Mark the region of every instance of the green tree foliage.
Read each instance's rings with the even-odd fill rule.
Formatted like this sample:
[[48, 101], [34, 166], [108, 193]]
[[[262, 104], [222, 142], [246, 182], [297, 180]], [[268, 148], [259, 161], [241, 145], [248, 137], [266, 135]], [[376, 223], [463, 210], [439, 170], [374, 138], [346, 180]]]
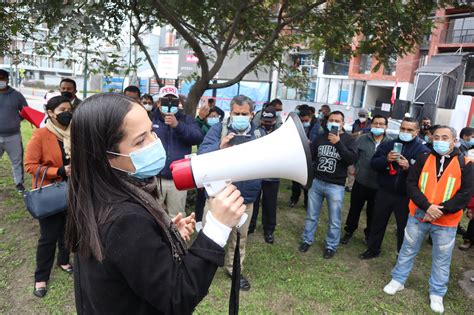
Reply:
[[[374, 54], [382, 64], [393, 54], [402, 56], [412, 51], [425, 35], [430, 33], [433, 26], [432, 14], [439, 6], [454, 5], [455, 1], [403, 0], [339, 0], [335, 1], [283, 0], [177, 0], [73, 1], [46, 1], [22, 2], [14, 6], [8, 5], [0, 11], [0, 18], [7, 17], [1, 27], [8, 35], [0, 38], [0, 46], [8, 52], [8, 40], [11, 36], [19, 34], [31, 35], [32, 26], [45, 23], [51, 31], [51, 36], [45, 44], [51, 53], [77, 42], [90, 46], [96, 45], [94, 49], [99, 51], [104, 44], [120, 47], [127, 44], [120, 35], [124, 28], [129, 28], [131, 34], [153, 70], [157, 81], [161, 81], [146, 46], [141, 40], [141, 35], [156, 26], [171, 25], [182, 37], [198, 59], [199, 72], [193, 76], [196, 81], [190, 91], [185, 109], [193, 113], [205, 89], [227, 87], [240, 81], [248, 73], [271, 66], [291, 75], [292, 68], [283, 62], [283, 54], [296, 44], [304, 44], [317, 54], [322, 51], [336, 56], [348, 50], [355, 54]], [[235, 77], [220, 83], [211, 82], [229, 57], [243, 52], [250, 53], [251, 60], [239, 68]], [[12, 14], [19, 14], [21, 23], [12, 18]], [[102, 67], [109, 63], [103, 62]]]

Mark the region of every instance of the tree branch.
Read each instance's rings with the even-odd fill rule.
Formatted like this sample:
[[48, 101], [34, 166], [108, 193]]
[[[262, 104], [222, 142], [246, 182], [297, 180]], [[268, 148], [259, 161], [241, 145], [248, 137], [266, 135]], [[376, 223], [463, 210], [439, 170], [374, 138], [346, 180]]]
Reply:
[[283, 28], [298, 18], [300, 18], [307, 14], [309, 14], [312, 9], [326, 2], [325, 0], [321, 0], [314, 3], [310, 6], [305, 8], [290, 18], [285, 20], [283, 18], [284, 13], [287, 2], [283, 2], [279, 10], [276, 27], [258, 55], [234, 78], [225, 82], [213, 84], [209, 84], [209, 88], [213, 89], [224, 88], [232, 85], [242, 80], [244, 76], [254, 68], [262, 59], [271, 48], [276, 40], [277, 40]]
[[226, 40], [223, 47], [218, 52], [216, 49], [217, 57], [217, 58], [213, 66], [210, 71], [209, 75], [211, 79], [215, 76], [221, 67], [226, 56], [235, 33], [238, 24], [240, 20], [241, 14], [244, 10], [246, 6], [242, 3], [241, 4], [239, 8], [239, 9], [236, 13], [233, 22]]
[[179, 15], [170, 11], [167, 6], [163, 4], [160, 0], [154, 0], [154, 4], [158, 10], [160, 15], [169, 22], [171, 26], [173, 26], [175, 30], [179, 32], [188, 43], [194, 52], [197, 56], [199, 60], [199, 64], [201, 68], [201, 77], [208, 81], [212, 78], [209, 77], [209, 68], [206, 56], [199, 43], [180, 23], [181, 22], [175, 17]]

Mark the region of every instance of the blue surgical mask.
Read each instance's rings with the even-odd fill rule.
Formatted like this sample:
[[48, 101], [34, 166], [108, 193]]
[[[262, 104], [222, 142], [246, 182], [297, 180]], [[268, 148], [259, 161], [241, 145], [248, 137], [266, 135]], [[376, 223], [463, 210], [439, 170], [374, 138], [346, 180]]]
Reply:
[[0, 81], [0, 89], [5, 89], [7, 86], [7, 81]]
[[178, 107], [174, 106], [162, 106], [162, 112], [165, 113], [169, 113], [174, 114], [178, 111]]
[[306, 127], [310, 127], [310, 122], [303, 122], [302, 125], [303, 123], [303, 127], [308, 128]]
[[281, 112], [280, 111], [276, 111], [276, 117], [281, 117]]
[[385, 131], [385, 129], [384, 128], [380, 128], [372, 127], [370, 131], [371, 131], [371, 132], [374, 136], [378, 136], [382, 135]]
[[115, 169], [126, 172], [131, 176], [141, 179], [144, 179], [158, 175], [164, 167], [166, 162], [166, 152], [164, 148], [160, 139], [156, 139], [155, 141], [138, 150], [134, 151], [127, 155], [108, 151], [107, 153], [116, 155], [121, 156], [126, 156], [130, 158], [135, 168], [135, 172], [131, 172], [127, 171], [114, 167]]
[[467, 143], [472, 147], [473, 145], [474, 147], [474, 138], [471, 138]]
[[328, 122], [327, 124], [327, 128], [330, 132], [332, 128], [335, 127], [336, 127], [339, 132], [340, 126], [340, 124], [335, 122]]
[[320, 119], [324, 119], [324, 114], [321, 112], [318, 113], [318, 118]]
[[250, 123], [250, 117], [248, 116], [244, 116], [240, 115], [238, 116], [231, 116], [231, 126], [234, 130], [239, 131], [244, 131], [249, 127]]
[[399, 139], [404, 142], [409, 142], [413, 140], [413, 135], [410, 133], [404, 132], [400, 132], [399, 135]]
[[219, 117], [208, 117], [207, 120], [207, 124], [210, 126], [212, 126], [218, 123], [219, 123], [220, 120]]
[[433, 148], [439, 155], [443, 155], [447, 154], [450, 150], [450, 143], [445, 141], [433, 141]]
[[430, 142], [430, 140], [429, 136], [425, 135], [424, 138], [425, 142], [428, 143]]

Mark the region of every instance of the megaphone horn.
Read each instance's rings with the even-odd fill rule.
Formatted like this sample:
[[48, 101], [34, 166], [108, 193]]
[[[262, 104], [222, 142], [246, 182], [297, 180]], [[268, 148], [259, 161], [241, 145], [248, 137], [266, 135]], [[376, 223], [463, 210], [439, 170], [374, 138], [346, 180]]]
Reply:
[[313, 178], [311, 153], [308, 140], [300, 120], [296, 113], [290, 113], [284, 124], [277, 130], [256, 140], [224, 149], [200, 155], [195, 155], [172, 163], [170, 167], [175, 185], [178, 190], [185, 190], [205, 187], [209, 195], [213, 196], [218, 193], [231, 182], [269, 178], [281, 178], [296, 181], [309, 189]]

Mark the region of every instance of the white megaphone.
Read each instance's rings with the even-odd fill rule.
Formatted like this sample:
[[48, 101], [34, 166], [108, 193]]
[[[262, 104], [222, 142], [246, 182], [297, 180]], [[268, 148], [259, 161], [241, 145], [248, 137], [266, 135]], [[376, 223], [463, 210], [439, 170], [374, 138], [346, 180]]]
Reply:
[[213, 197], [232, 182], [269, 178], [281, 178], [293, 180], [301, 184], [307, 188], [311, 185], [313, 177], [311, 153], [309, 143], [299, 117], [291, 112], [284, 124], [277, 130], [259, 139], [224, 149], [200, 155], [192, 155], [187, 158], [173, 162], [170, 167], [175, 185], [178, 190], [185, 190], [204, 187], [209, 196]]

